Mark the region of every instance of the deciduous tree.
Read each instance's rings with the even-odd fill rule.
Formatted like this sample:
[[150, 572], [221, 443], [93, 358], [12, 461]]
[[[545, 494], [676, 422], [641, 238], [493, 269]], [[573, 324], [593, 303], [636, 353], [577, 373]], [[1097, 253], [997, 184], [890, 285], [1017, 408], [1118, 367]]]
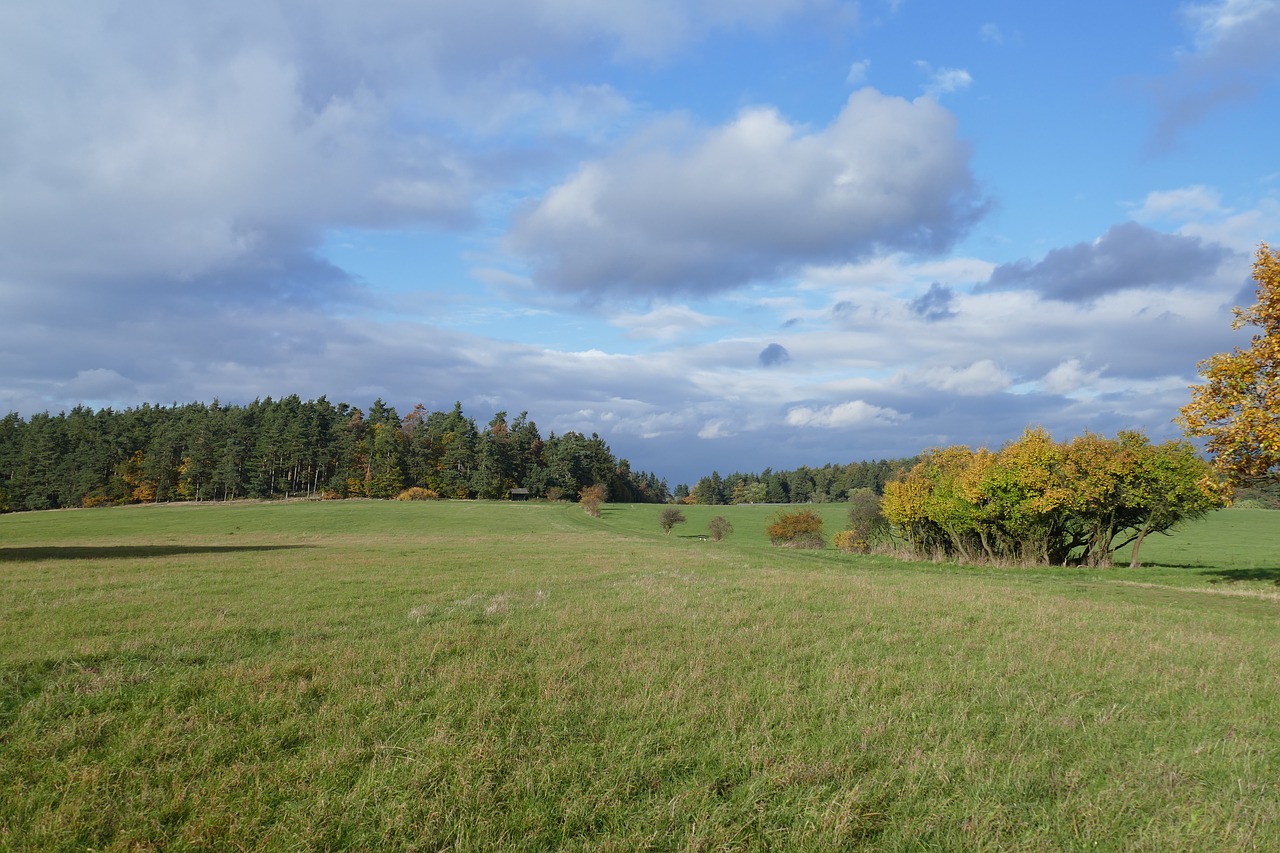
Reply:
[[1257, 327], [1249, 346], [1212, 356], [1198, 365], [1205, 383], [1191, 387], [1191, 401], [1181, 409], [1179, 420], [1189, 436], [1203, 438], [1218, 470], [1236, 484], [1280, 479], [1280, 255], [1263, 243], [1257, 250], [1253, 270], [1257, 299], [1253, 307], [1234, 309], [1233, 328]]
[[682, 511], [674, 507], [668, 507], [663, 509], [660, 515], [660, 525], [663, 530], [665, 535], [669, 536], [674, 526], [677, 524], [685, 523], [687, 520]]

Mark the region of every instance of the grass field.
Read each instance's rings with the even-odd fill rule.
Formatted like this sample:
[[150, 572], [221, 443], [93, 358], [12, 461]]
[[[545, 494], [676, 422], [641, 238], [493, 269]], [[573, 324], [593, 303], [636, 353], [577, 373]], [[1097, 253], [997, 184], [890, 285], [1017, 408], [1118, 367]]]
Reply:
[[[335, 502], [151, 507], [4, 515], [0, 528], [0, 848], [24, 850], [143, 849], [814, 849], [1250, 850], [1280, 846], [1280, 513], [1230, 509], [1144, 546], [1144, 569], [980, 569], [774, 549], [763, 535], [770, 507], [691, 507], [669, 538], [658, 529], [659, 506], [609, 506], [594, 520], [575, 506], [538, 504]], [[712, 515], [725, 514], [737, 529], [720, 544], [699, 539]], [[843, 506], [818, 507], [839, 530]]]

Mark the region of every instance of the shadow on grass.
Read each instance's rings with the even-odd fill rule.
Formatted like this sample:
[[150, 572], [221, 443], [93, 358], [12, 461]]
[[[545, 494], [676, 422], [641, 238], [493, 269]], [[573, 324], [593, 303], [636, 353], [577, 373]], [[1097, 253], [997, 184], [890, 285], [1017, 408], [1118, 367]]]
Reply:
[[81, 546], [52, 546], [0, 548], [0, 562], [31, 562], [49, 560], [108, 559], [127, 559], [161, 557], [195, 554], [219, 554], [243, 552], [258, 552], [305, 549], [315, 547], [308, 545], [270, 545], [214, 546], [180, 545]]
[[1244, 569], [1216, 570], [1204, 572], [1200, 574], [1210, 577], [1210, 584], [1233, 583], [1243, 581], [1269, 581], [1280, 587], [1280, 568], [1250, 568]]
[[[1197, 569], [1209, 568], [1211, 564], [1206, 562], [1186, 563], [1179, 563], [1156, 561], [1144, 561], [1140, 564], [1142, 568]], [[1124, 569], [1128, 567], [1128, 563], [1118, 559], [1114, 566], [1109, 567], [1116, 569]]]

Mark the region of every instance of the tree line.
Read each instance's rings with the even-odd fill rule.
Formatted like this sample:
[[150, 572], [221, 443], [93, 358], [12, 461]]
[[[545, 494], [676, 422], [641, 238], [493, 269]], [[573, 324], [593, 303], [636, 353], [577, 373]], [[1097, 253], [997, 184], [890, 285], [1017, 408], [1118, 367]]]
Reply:
[[854, 490], [869, 489], [881, 495], [887, 483], [917, 462], [915, 457], [903, 459], [864, 461], [845, 464], [828, 464], [818, 468], [803, 466], [793, 470], [775, 471], [768, 467], [759, 473], [735, 472], [724, 477], [715, 471], [699, 480], [691, 490], [686, 484], [678, 484], [673, 497], [679, 502], [708, 505], [813, 503], [844, 502]]
[[612, 501], [664, 503], [671, 497], [666, 482], [650, 472], [633, 471], [628, 460], [615, 458], [603, 438], [571, 432], [543, 437], [525, 411], [513, 419], [499, 411], [482, 429], [455, 404], [451, 411], [431, 411], [420, 404], [403, 417], [379, 398], [366, 411], [345, 403], [332, 404], [324, 396], [308, 402], [295, 395], [238, 405], [195, 403], [98, 410], [83, 406], [55, 415], [43, 413], [25, 419], [12, 412], [0, 420], [0, 512], [131, 503], [308, 497], [342, 498], [353, 497], [393, 498], [413, 486], [447, 498], [506, 499], [511, 488], [524, 488], [533, 498], [576, 498], [585, 486], [603, 486]]

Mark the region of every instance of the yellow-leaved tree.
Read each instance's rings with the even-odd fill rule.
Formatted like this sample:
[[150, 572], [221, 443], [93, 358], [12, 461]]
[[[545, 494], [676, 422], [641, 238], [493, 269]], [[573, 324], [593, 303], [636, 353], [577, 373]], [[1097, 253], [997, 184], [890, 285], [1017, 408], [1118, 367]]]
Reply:
[[1191, 386], [1192, 400], [1181, 409], [1178, 420], [1190, 436], [1206, 438], [1206, 447], [1219, 471], [1231, 481], [1240, 484], [1280, 478], [1280, 253], [1272, 252], [1265, 242], [1257, 250], [1253, 267], [1258, 302], [1249, 308], [1234, 308], [1233, 328], [1258, 327], [1248, 348], [1217, 354], [1198, 364], [1204, 384]]

